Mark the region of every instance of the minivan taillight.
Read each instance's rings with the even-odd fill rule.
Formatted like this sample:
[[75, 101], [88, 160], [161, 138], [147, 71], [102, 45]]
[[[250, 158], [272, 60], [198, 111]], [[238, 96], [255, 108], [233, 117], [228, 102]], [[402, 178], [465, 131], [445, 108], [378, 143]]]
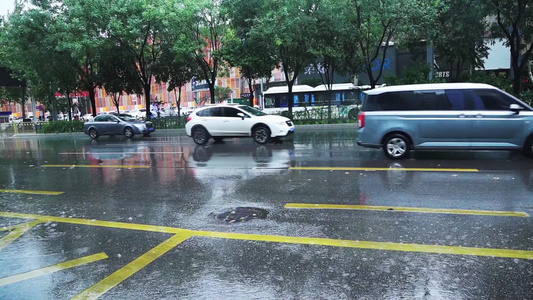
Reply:
[[193, 118], [190, 116], [187, 117], [187, 122], [191, 120]]
[[358, 125], [359, 128], [363, 128], [365, 125], [365, 113], [363, 112], [361, 112], [358, 117], [359, 122]]

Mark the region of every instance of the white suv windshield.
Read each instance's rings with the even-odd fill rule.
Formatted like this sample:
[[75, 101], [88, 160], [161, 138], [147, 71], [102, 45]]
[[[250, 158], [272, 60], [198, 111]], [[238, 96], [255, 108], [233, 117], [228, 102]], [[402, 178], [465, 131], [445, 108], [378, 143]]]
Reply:
[[266, 115], [266, 114], [256, 109], [249, 106], [242, 105], [237, 107], [255, 116], [262, 116]]

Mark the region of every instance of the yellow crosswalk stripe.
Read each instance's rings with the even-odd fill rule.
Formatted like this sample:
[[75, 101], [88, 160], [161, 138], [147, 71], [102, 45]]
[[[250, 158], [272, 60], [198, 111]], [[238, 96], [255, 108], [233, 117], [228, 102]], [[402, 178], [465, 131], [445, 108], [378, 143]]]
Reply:
[[33, 278], [49, 274], [71, 268], [108, 258], [107, 254], [103, 252], [100, 253], [64, 262], [53, 265], [28, 272], [15, 275], [3, 278], [0, 278], [0, 286], [2, 286], [14, 283]]

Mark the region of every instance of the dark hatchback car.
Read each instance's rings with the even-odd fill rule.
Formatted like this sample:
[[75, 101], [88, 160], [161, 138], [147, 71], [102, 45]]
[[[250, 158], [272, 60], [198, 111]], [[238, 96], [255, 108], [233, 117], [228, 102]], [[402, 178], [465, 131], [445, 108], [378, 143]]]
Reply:
[[84, 123], [84, 133], [89, 135], [92, 139], [96, 139], [101, 135], [123, 135], [127, 138], [132, 138], [136, 134], [141, 134], [144, 136], [149, 136], [149, 134], [155, 130], [153, 125], [154, 124], [148, 121], [140, 121], [129, 115], [124, 114], [116, 115], [105, 114], [96, 117], [88, 122]]

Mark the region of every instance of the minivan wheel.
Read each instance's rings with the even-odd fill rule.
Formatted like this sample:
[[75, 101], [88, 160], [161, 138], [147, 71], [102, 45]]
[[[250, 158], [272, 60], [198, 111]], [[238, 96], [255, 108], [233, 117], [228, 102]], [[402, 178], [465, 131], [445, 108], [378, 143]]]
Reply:
[[263, 126], [259, 126], [255, 128], [252, 135], [255, 142], [259, 144], [267, 144], [270, 139], [270, 131], [267, 127]]
[[383, 150], [386, 156], [393, 159], [403, 159], [408, 157], [410, 148], [409, 145], [409, 141], [404, 135], [398, 134], [394, 134], [385, 138], [383, 145]]
[[193, 140], [196, 144], [201, 145], [202, 145], [206, 144], [209, 138], [207, 131], [203, 128], [201, 127], [197, 127], [199, 128], [195, 128], [192, 133]]
[[523, 149], [524, 155], [525, 155], [531, 158], [533, 158], [533, 136], [529, 137], [524, 146], [524, 151]]

